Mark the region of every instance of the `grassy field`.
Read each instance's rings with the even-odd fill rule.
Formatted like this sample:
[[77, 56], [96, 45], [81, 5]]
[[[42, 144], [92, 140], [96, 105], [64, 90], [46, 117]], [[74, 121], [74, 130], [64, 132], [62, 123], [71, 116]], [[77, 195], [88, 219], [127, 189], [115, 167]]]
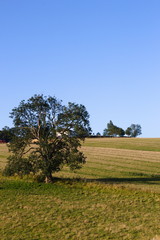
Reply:
[[[8, 240], [12, 239], [18, 240], [22, 239], [27, 240], [65, 239], [78, 240], [111, 239], [115, 240], [120, 239], [133, 240], [158, 240], [160, 236], [160, 139], [112, 139], [105, 138], [101, 139], [87, 139], [82, 148], [83, 151], [87, 157], [87, 162], [83, 168], [76, 173], [72, 173], [66, 168], [61, 172], [54, 175], [59, 178], [52, 184], [46, 184], [31, 182], [31, 178], [19, 179], [15, 177], [11, 178], [6, 178], [1, 176], [0, 184], [0, 213], [1, 217], [0, 226], [0, 239]], [[0, 144], [0, 168], [4, 167], [8, 153], [5, 144]]]
[[160, 138], [88, 138], [85, 142], [85, 146], [98, 147], [112, 148], [123, 149], [135, 150], [152, 151], [160, 151]]
[[9, 157], [8, 149], [6, 145], [7, 144], [0, 144], [0, 169], [3, 169], [6, 163], [7, 159], [8, 155]]

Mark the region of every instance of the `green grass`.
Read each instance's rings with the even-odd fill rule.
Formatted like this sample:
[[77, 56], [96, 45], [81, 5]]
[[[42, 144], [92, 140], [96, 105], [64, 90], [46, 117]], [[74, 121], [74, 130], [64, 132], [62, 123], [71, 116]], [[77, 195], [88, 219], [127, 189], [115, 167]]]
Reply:
[[84, 146], [93, 147], [102, 147], [109, 148], [126, 149], [134, 150], [153, 151], [160, 151], [160, 138], [89, 138], [85, 140]]
[[109, 185], [90, 183], [85, 183], [73, 181], [58, 181], [53, 184], [41, 184], [28, 182], [17, 180], [12, 180], [2, 179], [0, 193], [0, 204], [1, 218], [0, 227], [1, 239], [17, 239], [35, 240], [56, 239], [86, 240], [93, 239], [121, 239], [150, 240], [156, 235], [160, 234], [159, 224], [160, 214], [160, 195], [157, 193], [144, 192], [140, 190], [133, 190], [126, 188], [117, 187], [116, 185]]
[[[1, 217], [0, 226], [0, 239], [5, 240], [47, 240], [45, 239], [54, 240], [90, 240], [95, 239], [106, 240], [110, 239], [115, 240], [154, 240], [159, 240], [154, 236], [160, 236], [160, 226], [159, 222], [160, 216], [160, 151], [159, 147], [160, 139], [104, 139], [87, 139], [81, 150], [87, 155], [87, 162], [82, 169], [74, 173], [70, 172], [68, 168], [56, 174], [57, 179], [54, 184], [43, 184], [33, 182], [31, 177], [20, 179], [16, 177], [7, 178], [0, 176], [0, 213]], [[0, 166], [2, 170], [5, 165], [8, 154], [6, 145], [0, 144]]]

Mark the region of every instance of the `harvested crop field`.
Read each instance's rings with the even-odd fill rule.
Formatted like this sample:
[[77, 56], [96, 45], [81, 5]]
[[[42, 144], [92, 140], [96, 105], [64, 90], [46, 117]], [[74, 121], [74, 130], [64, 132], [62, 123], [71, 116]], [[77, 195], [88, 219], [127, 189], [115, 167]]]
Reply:
[[122, 149], [136, 150], [153, 151], [160, 151], [160, 138], [87, 138], [84, 145], [86, 146], [97, 147], [113, 148]]
[[[159, 147], [160, 139], [107, 139], [87, 139], [83, 145], [82, 150], [87, 157], [87, 161], [83, 168], [73, 173], [67, 168], [58, 173], [54, 174], [57, 178], [54, 184], [34, 183], [31, 176], [20, 179], [16, 177], [7, 178], [1, 176], [0, 181], [0, 209], [1, 215], [0, 232], [2, 240], [14, 239], [33, 240], [55, 240], [59, 239], [80, 240], [100, 239], [101, 240], [158, 240], [160, 236], [160, 155]], [[2, 169], [5, 165], [8, 154], [6, 146], [2, 144], [0, 147], [0, 165]], [[150, 146], [149, 151], [147, 151], [147, 146]]]

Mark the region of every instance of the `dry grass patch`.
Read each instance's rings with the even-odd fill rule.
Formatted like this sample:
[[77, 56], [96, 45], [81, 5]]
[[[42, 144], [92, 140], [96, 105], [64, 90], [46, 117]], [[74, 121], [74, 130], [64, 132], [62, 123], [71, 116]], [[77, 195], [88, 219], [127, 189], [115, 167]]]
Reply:
[[125, 186], [129, 186], [133, 188], [140, 188], [152, 191], [156, 191], [160, 192], [160, 152], [144, 151], [131, 150], [121, 149], [108, 148], [96, 147], [83, 147], [82, 149], [87, 157], [87, 162], [81, 170], [75, 173], [71, 173], [66, 167], [62, 172], [54, 174], [58, 177], [84, 178], [89, 181], [93, 181], [97, 180], [105, 183], [120, 184]]
[[0, 169], [3, 169], [6, 163], [8, 155], [9, 155], [8, 149], [6, 144], [0, 144]]

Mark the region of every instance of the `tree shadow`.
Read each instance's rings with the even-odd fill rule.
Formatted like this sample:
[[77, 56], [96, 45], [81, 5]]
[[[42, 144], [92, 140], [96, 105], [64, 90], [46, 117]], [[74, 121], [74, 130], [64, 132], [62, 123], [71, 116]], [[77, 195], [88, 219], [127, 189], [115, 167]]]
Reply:
[[134, 183], [147, 184], [152, 185], [157, 184], [155, 185], [160, 185], [160, 176], [156, 176], [158, 177], [145, 177], [123, 178], [105, 178], [93, 179], [89, 179], [89, 181], [94, 182], [92, 181], [96, 182], [99, 182], [111, 184], [115, 184]]
[[71, 184], [74, 182], [92, 182], [108, 184], [131, 184], [131, 183], [135, 184], [139, 184], [156, 185], [160, 185], [160, 176], [152, 176], [154, 177], [149, 176], [151, 177], [130, 177], [124, 178], [126, 177], [108, 178], [56, 178], [53, 180], [58, 181], [63, 181], [67, 182]]

